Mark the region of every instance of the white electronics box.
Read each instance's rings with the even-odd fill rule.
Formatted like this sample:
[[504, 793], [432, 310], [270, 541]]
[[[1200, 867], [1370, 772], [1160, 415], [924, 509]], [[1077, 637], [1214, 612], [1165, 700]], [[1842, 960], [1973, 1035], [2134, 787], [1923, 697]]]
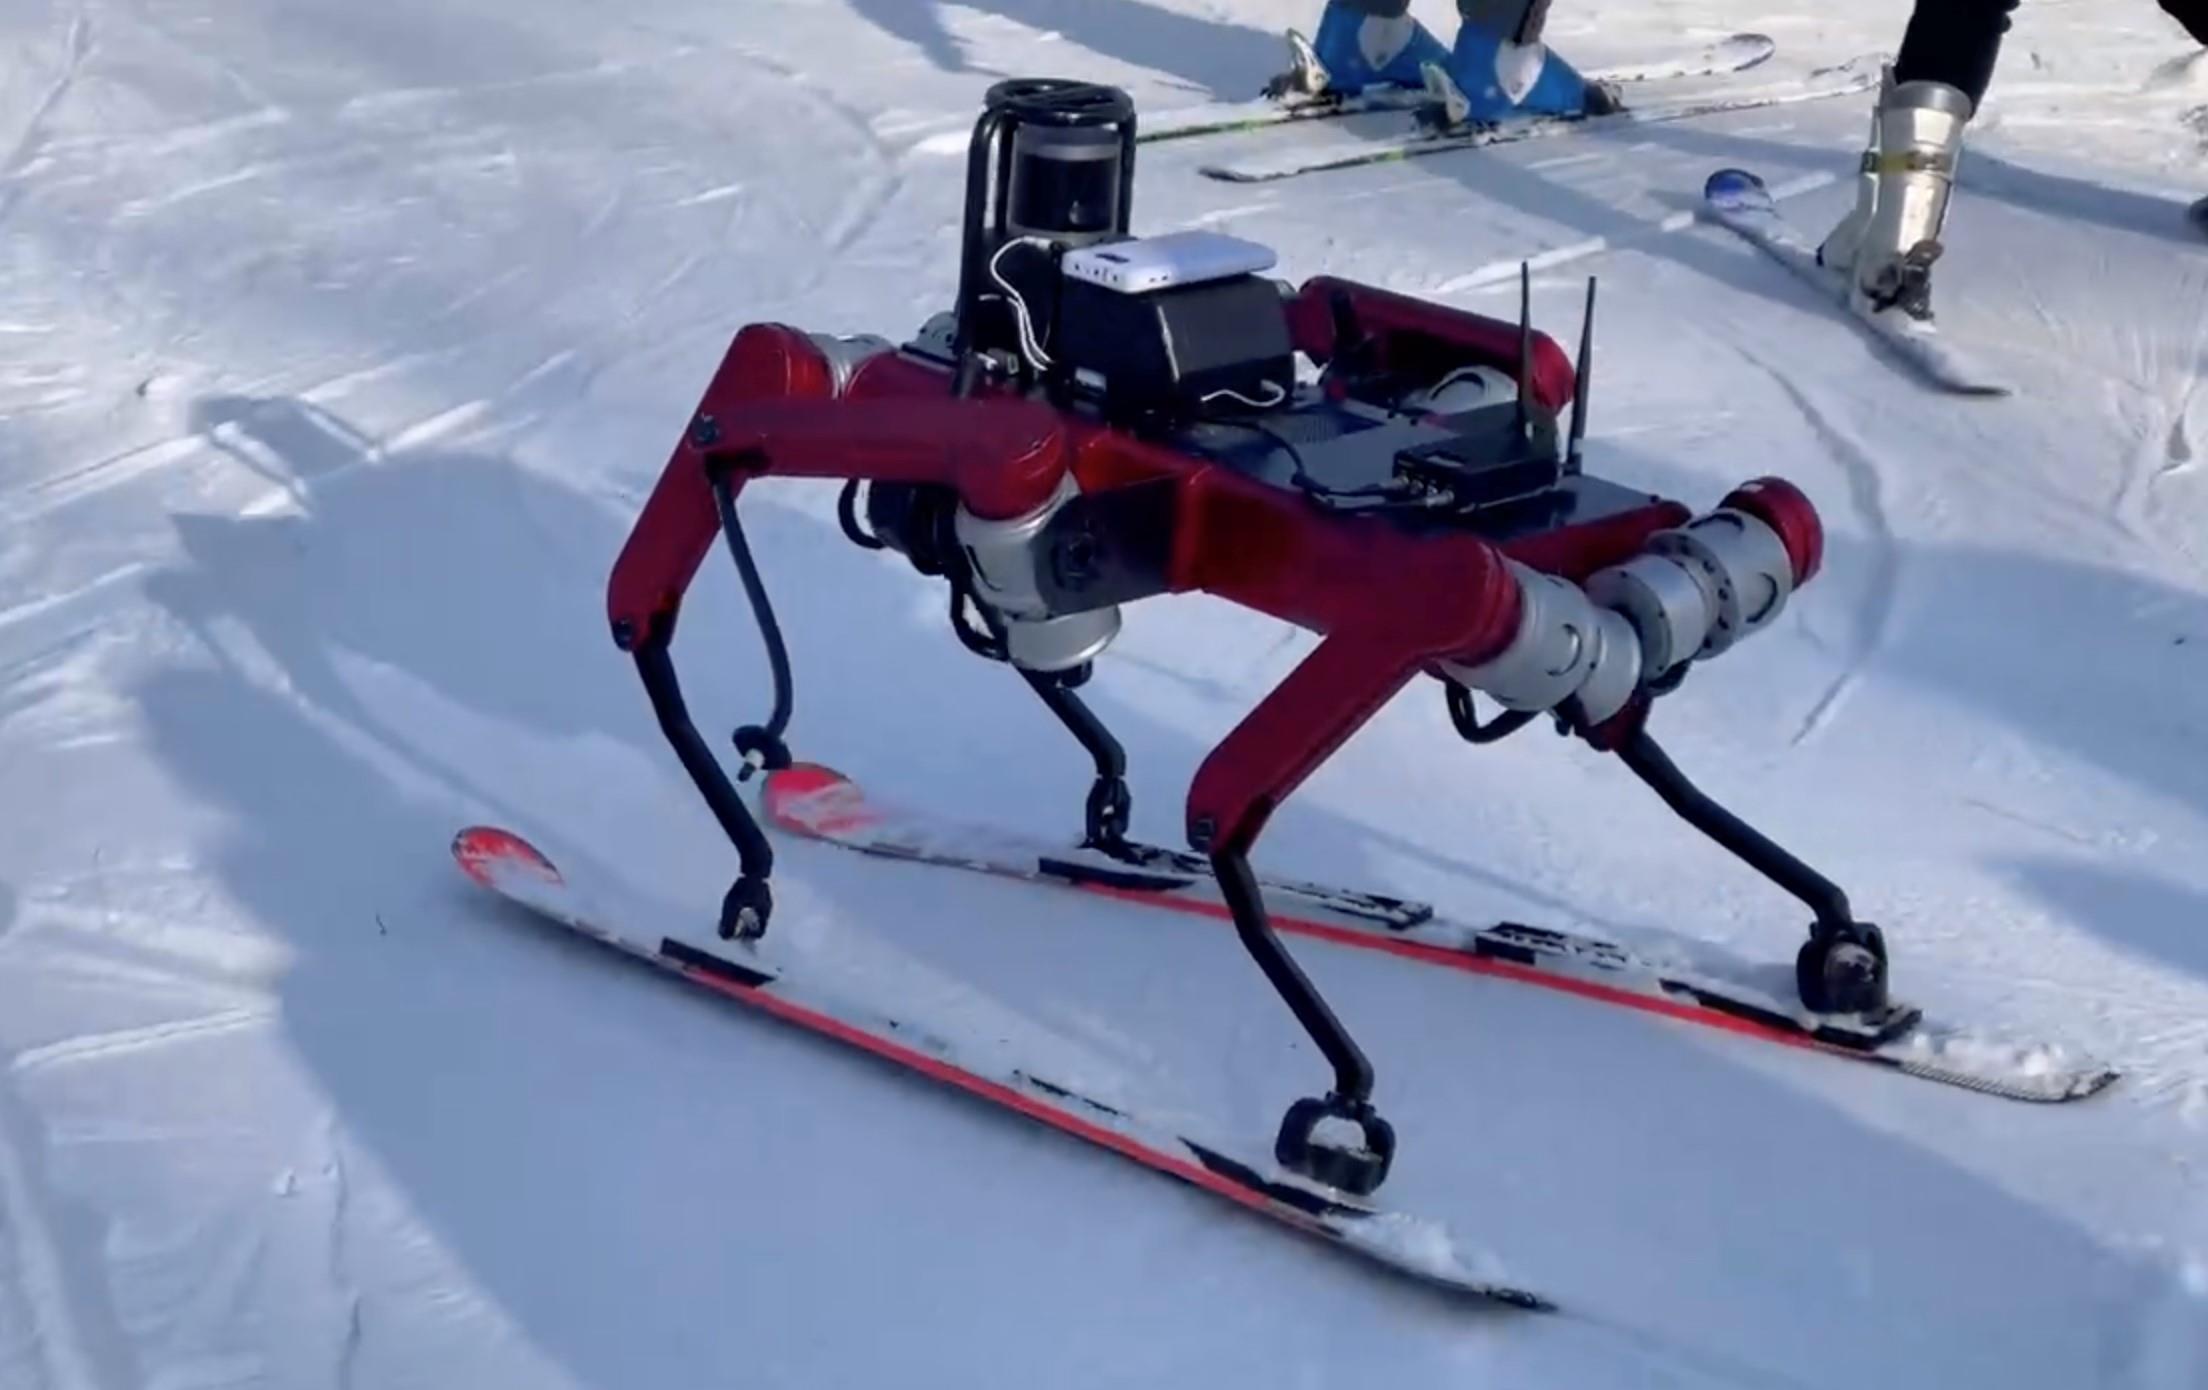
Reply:
[[1101, 244], [1068, 252], [1063, 261], [1064, 275], [1116, 292], [1132, 295], [1266, 271], [1276, 264], [1276, 254], [1266, 246], [1217, 232], [1197, 229]]

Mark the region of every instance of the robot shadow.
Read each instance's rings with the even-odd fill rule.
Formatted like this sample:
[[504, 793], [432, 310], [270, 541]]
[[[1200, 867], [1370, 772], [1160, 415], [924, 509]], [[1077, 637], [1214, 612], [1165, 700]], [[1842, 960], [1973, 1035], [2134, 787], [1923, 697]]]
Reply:
[[[1284, 63], [1287, 50], [1282, 35], [1219, 19], [1196, 16], [1142, 0], [962, 0], [958, 8], [984, 11], [1060, 37], [1079, 47], [1143, 69], [1167, 75], [1179, 85], [1223, 99], [1253, 95], [1270, 72]], [[938, 0], [850, 0], [851, 8], [886, 33], [918, 48], [938, 69], [951, 73], [985, 72], [946, 23]]]
[[[283, 399], [206, 403], [234, 448], [250, 439], [293, 503], [281, 515], [177, 517], [182, 559], [146, 590], [212, 657], [163, 667], [136, 693], [151, 743], [176, 781], [217, 815], [208, 866], [252, 920], [291, 938], [296, 963], [283, 980], [287, 1038], [418, 1220], [545, 1352], [587, 1384], [632, 1382], [642, 1347], [663, 1383], [706, 1383], [772, 1335], [776, 1356], [833, 1360], [856, 1380], [904, 1377], [970, 1317], [1000, 1366], [1124, 1365], [1128, 1328], [1186, 1307], [1180, 1280], [1130, 1280], [1107, 1317], [1093, 1302], [1098, 1268], [1147, 1269], [1200, 1243], [1220, 1313], [1176, 1337], [1176, 1358], [1247, 1369], [1250, 1346], [1354, 1379], [1372, 1360], [1460, 1368], [1468, 1325], [1455, 1313], [1411, 1313], [1387, 1292], [1202, 1209], [1158, 1205], [1149, 1178], [1101, 1159], [1079, 1170], [1092, 1199], [1068, 1205], [1058, 1161], [1004, 1165], [981, 1182], [954, 1155], [990, 1155], [1006, 1140], [985, 1116], [945, 1127], [940, 1098], [923, 1088], [859, 1085], [860, 1068], [641, 972], [569, 966], [588, 946], [486, 929], [441, 858], [455, 815], [490, 812], [599, 848], [593, 868], [639, 886], [638, 899], [702, 921], [734, 859], [658, 741], [641, 690], [605, 633], [602, 582], [628, 520], [555, 479], [495, 457], [432, 450], [367, 460], [341, 422]], [[1465, 1000], [1464, 980], [1332, 959], [1327, 965], [1424, 1142], [1400, 1178], [1405, 1195], [1461, 1210], [1496, 1239], [1636, 1241], [1650, 1257], [1568, 1261], [1655, 1325], [1692, 1318], [1700, 1353], [1755, 1364], [1844, 1357], [1868, 1335], [1955, 1377], [2088, 1362], [2088, 1338], [2064, 1334], [2047, 1268], [2155, 1291], [2147, 1270], [1976, 1174], [1855, 1120], [1827, 1099], [1669, 1036], [1557, 1010], [1554, 1045], [1527, 1052], [1501, 999]], [[1086, 761], [1018, 680], [956, 647], [933, 585], [844, 543], [830, 521], [833, 489], [762, 484], [747, 496], [747, 529], [785, 619], [798, 678], [797, 749], [864, 777], [930, 789], [930, 804], [1032, 824], [1070, 823], [1086, 781]], [[1279, 1045], [1289, 1025], [1218, 932], [1215, 970], [1145, 949], [1145, 927], [1098, 915], [1100, 962], [1060, 954], [1038, 923], [1009, 948], [964, 939], [909, 948], [1074, 996], [1091, 987], [1143, 1016], [1214, 1034], [1259, 1102], [1315, 1059]], [[764, 668], [730, 576], [694, 588], [678, 647], [701, 721], [734, 722], [764, 701]], [[1094, 697], [1126, 741], [1153, 806], [1204, 751], [1207, 729], [1146, 717], [1101, 677]], [[923, 915], [961, 890], [883, 887], [903, 866], [845, 870], [826, 852], [792, 864], [826, 913]], [[1856, 1213], [1849, 1238], [1892, 1259], [1836, 1319], [1802, 1250], [1830, 1238], [1829, 1203], [1786, 1200], [1802, 1182]], [[1958, 1287], [1965, 1230], [2025, 1251], [1999, 1292], [1950, 1310], [1985, 1332], [1926, 1343], [1922, 1301]], [[1748, 1259], [1784, 1285], [1764, 1306], [1712, 1312], [1693, 1291]], [[1737, 1166], [1702, 1161], [1750, 1116], [1771, 1153], [1769, 1191], [1743, 1193]], [[1297, 839], [1360, 855], [1372, 828], [1291, 802]], [[1643, 1068], [1615, 1066], [1622, 1042], [1725, 1086], [1650, 1087]], [[816, 1083], [867, 1099], [864, 1113], [814, 1097]], [[2036, 1297], [2042, 1340], [2009, 1336]], [[1094, 1230], [1090, 1202], [1137, 1216]], [[1466, 1185], [1467, 1165], [1516, 1195]], [[958, 1144], [915, 1165], [910, 1144]], [[625, 1293], [617, 1331], [598, 1311]], [[1224, 1008], [1219, 979], [1248, 994]]]

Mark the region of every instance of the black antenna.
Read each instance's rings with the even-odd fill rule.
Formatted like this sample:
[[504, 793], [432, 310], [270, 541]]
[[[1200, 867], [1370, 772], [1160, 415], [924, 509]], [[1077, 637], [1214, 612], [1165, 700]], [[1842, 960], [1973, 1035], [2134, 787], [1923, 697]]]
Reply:
[[1566, 467], [1567, 473], [1576, 474], [1582, 472], [1582, 459], [1592, 368], [1592, 326], [1594, 315], [1597, 278], [1590, 276], [1587, 287], [1587, 297], [1579, 346]]
[[1521, 261], [1520, 369], [1518, 399], [1521, 421], [1525, 420], [1531, 397], [1533, 352], [1531, 321], [1530, 262]]

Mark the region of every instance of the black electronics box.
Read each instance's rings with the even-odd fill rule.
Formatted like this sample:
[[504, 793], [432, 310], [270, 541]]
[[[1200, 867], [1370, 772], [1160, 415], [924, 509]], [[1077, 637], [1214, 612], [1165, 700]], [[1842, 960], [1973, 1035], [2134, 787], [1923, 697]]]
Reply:
[[1494, 404], [1451, 419], [1451, 437], [1399, 451], [1394, 462], [1397, 476], [1449, 495], [1461, 509], [1476, 510], [1507, 506], [1553, 491], [1564, 479], [1554, 420], [1528, 416], [1516, 402]]
[[1278, 284], [1255, 275], [1242, 275], [1134, 294], [1115, 291], [1068, 276], [1063, 280], [1051, 354], [1077, 391], [1100, 401], [1105, 415], [1116, 422], [1166, 424], [1204, 414], [1280, 404], [1294, 387], [1293, 349], [1284, 301]]

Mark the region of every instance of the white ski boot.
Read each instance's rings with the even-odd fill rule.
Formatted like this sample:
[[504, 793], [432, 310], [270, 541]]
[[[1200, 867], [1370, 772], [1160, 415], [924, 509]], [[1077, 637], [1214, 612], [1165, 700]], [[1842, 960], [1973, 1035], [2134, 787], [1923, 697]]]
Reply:
[[1930, 298], [1930, 268], [1944, 250], [1941, 240], [1964, 131], [1974, 109], [1965, 93], [1941, 83], [1918, 81], [1895, 85], [1888, 70], [1873, 115], [1871, 139], [1862, 160], [1856, 205], [1827, 238], [1817, 254], [1820, 264], [1851, 279], [1851, 297], [1860, 311], [1875, 313], [1897, 308], [1910, 317], [1928, 324], [1934, 319]]
[[1319, 58], [1312, 42], [1299, 31], [1290, 28], [1286, 36], [1290, 52], [1290, 65], [1286, 70], [1269, 80], [1263, 90], [1266, 96], [1276, 101], [1321, 98], [1331, 93], [1332, 81], [1325, 65]]

